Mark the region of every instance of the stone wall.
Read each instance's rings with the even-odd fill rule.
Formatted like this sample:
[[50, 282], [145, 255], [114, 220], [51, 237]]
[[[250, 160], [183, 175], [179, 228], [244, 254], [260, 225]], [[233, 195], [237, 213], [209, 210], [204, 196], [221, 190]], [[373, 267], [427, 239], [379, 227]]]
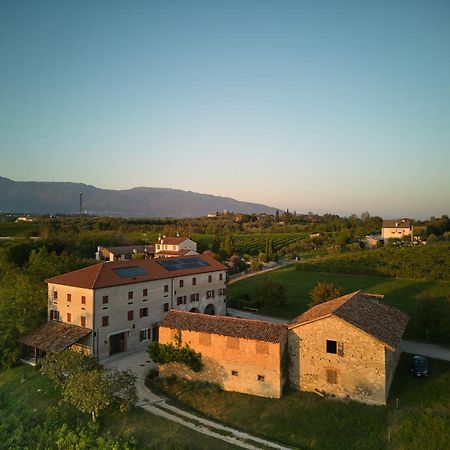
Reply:
[[[293, 328], [289, 333], [290, 371], [290, 386], [303, 391], [317, 391], [343, 398], [349, 398], [371, 404], [386, 404], [385, 346], [374, 338], [335, 316], [325, 318]], [[336, 353], [327, 352], [327, 340], [336, 342]], [[330, 346], [334, 345], [331, 341]]]
[[[181, 364], [171, 364], [160, 366], [160, 376], [168, 376], [172, 374], [191, 380], [207, 381], [217, 384], [225, 390], [250, 394], [258, 396], [280, 398], [282, 391], [281, 353], [286, 343], [279, 344], [192, 331], [181, 331], [182, 345], [186, 343], [194, 350], [201, 353], [204, 367], [200, 372], [196, 373]], [[175, 343], [175, 330], [168, 328], [161, 327], [159, 331], [159, 343]]]

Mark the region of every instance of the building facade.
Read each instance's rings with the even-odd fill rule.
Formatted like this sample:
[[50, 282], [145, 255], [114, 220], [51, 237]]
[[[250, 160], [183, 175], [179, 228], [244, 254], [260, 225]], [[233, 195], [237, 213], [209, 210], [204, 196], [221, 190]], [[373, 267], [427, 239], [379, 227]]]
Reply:
[[287, 326], [282, 324], [220, 316], [209, 316], [201, 314], [185, 313], [173, 310], [161, 323], [159, 330], [159, 343], [174, 343], [181, 338], [181, 345], [188, 344], [191, 349], [201, 353], [204, 366], [200, 372], [195, 372], [178, 363], [173, 363], [161, 366], [161, 376], [168, 376], [173, 374], [192, 380], [198, 380], [216, 383], [225, 390], [266, 397], [281, 398], [284, 381], [283, 357], [286, 350]]
[[382, 226], [382, 237], [384, 240], [391, 239], [401, 239], [405, 236], [409, 236], [413, 237], [413, 227], [412, 223], [410, 219], [403, 218], [403, 219], [388, 220], [384, 220]]
[[173, 258], [169, 260], [161, 259], [133, 260], [133, 261], [102, 263], [47, 279], [49, 320], [56, 320], [92, 330], [89, 334], [76, 342], [76, 346], [88, 351], [101, 360], [117, 353], [129, 351], [148, 345], [149, 342], [158, 338], [158, 324], [172, 309], [222, 315], [226, 314], [226, 267], [209, 255], [198, 255], [194, 257]]
[[158, 239], [155, 244], [155, 257], [174, 257], [192, 255], [197, 255], [197, 243], [189, 238], [185, 237], [169, 237], [163, 236]]

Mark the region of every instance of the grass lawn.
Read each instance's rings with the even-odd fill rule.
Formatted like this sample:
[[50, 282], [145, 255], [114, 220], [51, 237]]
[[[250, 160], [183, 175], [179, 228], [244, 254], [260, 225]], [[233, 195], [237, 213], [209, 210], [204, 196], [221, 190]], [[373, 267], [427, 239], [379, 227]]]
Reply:
[[0, 236], [28, 236], [31, 232], [38, 233], [39, 229], [39, 223], [17, 222], [19, 223], [13, 222], [5, 222], [0, 224]]
[[171, 398], [174, 403], [248, 432], [297, 448], [336, 449], [447, 449], [450, 439], [450, 363], [437, 360], [430, 360], [431, 374], [430, 379], [418, 379], [410, 377], [409, 370], [410, 355], [403, 355], [391, 390], [388, 406], [369, 406], [354, 402], [325, 399], [313, 394], [289, 391], [280, 399], [270, 399], [222, 391], [214, 386], [208, 386], [179, 380], [163, 379], [147, 380], [152, 389], [158, 389]]
[[422, 298], [439, 298], [444, 299], [450, 297], [450, 282], [444, 281], [429, 281], [401, 279], [377, 276], [337, 274], [305, 271], [295, 269], [295, 264], [282, 269], [258, 276], [252, 277], [230, 284], [228, 288], [228, 294], [231, 299], [240, 299], [246, 294], [250, 297], [250, 301], [255, 298], [256, 286], [266, 277], [278, 281], [285, 287], [287, 298], [286, 306], [278, 312], [268, 311], [270, 314], [287, 319], [291, 319], [307, 310], [310, 300], [310, 290], [320, 281], [332, 282], [341, 287], [344, 294], [352, 292], [360, 289], [370, 293], [385, 294], [384, 302], [398, 308], [412, 316], [404, 337], [419, 340], [430, 340], [449, 344], [447, 335], [447, 343], [439, 336], [433, 334], [433, 330], [429, 330], [429, 336], [417, 319], [416, 315], [417, 301]]
[[[59, 404], [60, 396], [47, 378], [31, 367], [20, 366], [15, 368], [0, 371], [0, 449], [6, 437], [4, 433], [12, 433], [17, 434], [20, 446], [16, 442], [12, 448], [36, 448], [36, 446], [24, 439], [30, 439], [30, 434], [22, 430], [40, 423], [51, 421], [59, 424], [66, 423], [70, 426], [77, 423], [88, 424], [91, 416], [81, 414], [68, 404]], [[198, 433], [137, 408], [126, 414], [121, 414], [116, 407], [109, 407], [100, 417], [100, 434], [109, 433], [113, 436], [119, 436], [123, 435], [132, 436], [136, 439], [138, 448], [155, 449], [207, 449], [218, 448], [231, 449], [236, 447]], [[3, 428], [6, 422], [13, 423], [16, 416], [18, 426], [12, 430]], [[25, 372], [28, 381], [20, 382]], [[22, 443], [21, 434], [24, 438]]]

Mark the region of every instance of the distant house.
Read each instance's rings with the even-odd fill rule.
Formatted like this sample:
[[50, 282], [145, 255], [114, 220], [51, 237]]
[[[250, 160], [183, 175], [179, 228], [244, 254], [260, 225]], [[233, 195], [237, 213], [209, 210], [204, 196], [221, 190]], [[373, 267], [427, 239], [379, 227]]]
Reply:
[[175, 257], [184, 256], [197, 255], [197, 243], [189, 238], [185, 237], [170, 237], [162, 236], [156, 241], [155, 246], [155, 257]]
[[382, 236], [378, 235], [366, 235], [362, 240], [362, 242], [366, 248], [375, 248], [384, 243], [384, 240]]
[[28, 216], [19, 216], [21, 217], [16, 217], [18, 218], [14, 221], [17, 222], [34, 222], [34, 219], [32, 217]]
[[413, 236], [413, 227], [411, 219], [402, 218], [404, 219], [384, 220], [382, 226], [382, 231], [381, 235], [384, 240], [391, 239], [400, 239], [406, 236]]
[[386, 404], [390, 387], [400, 355], [400, 343], [409, 319], [408, 315], [392, 307], [380, 303], [382, 296], [376, 296], [358, 291], [315, 306], [292, 321], [289, 326], [290, 382], [291, 387], [303, 391], [320, 392], [338, 397], [347, 398], [372, 404]]
[[135, 254], [143, 254], [147, 257], [153, 256], [156, 248], [152, 245], [134, 245], [132, 246], [124, 246], [108, 247], [98, 246], [96, 254], [96, 259], [99, 261], [114, 261], [121, 260], [119, 261], [131, 260]]
[[283, 355], [286, 350], [287, 328], [286, 324], [281, 324], [256, 320], [251, 320], [222, 316], [214, 316], [176, 311], [172, 311], [159, 325], [159, 343], [174, 343], [177, 335], [181, 337], [182, 345], [187, 344], [196, 351], [201, 353], [204, 367], [201, 371], [196, 373], [178, 363], [163, 365], [160, 369], [162, 377], [174, 374], [188, 379], [212, 382], [221, 386], [224, 390], [245, 393], [259, 396], [279, 398], [282, 394], [282, 388], [284, 383], [283, 362]]

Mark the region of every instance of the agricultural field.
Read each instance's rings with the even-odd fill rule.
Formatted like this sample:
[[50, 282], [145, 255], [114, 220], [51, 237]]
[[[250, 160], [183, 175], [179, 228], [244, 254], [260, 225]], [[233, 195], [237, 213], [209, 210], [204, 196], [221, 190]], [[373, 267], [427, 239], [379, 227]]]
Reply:
[[264, 234], [236, 234], [233, 236], [234, 240], [234, 245], [236, 252], [242, 255], [246, 254], [254, 256], [258, 255], [260, 253], [265, 252], [267, 239], [271, 239], [273, 242], [273, 250], [277, 252], [286, 246], [308, 237], [308, 233], [268, 233]]
[[39, 224], [34, 222], [31, 223], [27, 222], [0, 222], [0, 237], [28, 237], [31, 235], [37, 235], [39, 231]]
[[229, 284], [228, 289], [228, 297], [230, 301], [230, 306], [258, 308], [256, 294], [258, 285], [266, 278], [279, 282], [284, 286], [286, 294], [286, 305], [274, 315], [289, 320], [306, 311], [311, 300], [310, 292], [317, 282], [331, 282], [340, 287], [343, 294], [361, 290], [371, 293], [385, 295], [384, 302], [396, 307], [410, 315], [411, 319], [405, 334], [406, 338], [421, 340], [429, 340], [446, 344], [450, 344], [448, 335], [435, 328], [427, 330], [421, 324], [417, 315], [417, 309], [419, 302], [423, 299], [437, 299], [448, 307], [450, 295], [450, 282], [446, 281], [400, 279], [380, 276], [337, 274], [302, 270], [303, 264], [295, 264], [272, 272], [245, 279]]
[[281, 399], [272, 399], [243, 394], [222, 391], [216, 386], [189, 382], [179, 379], [160, 379], [146, 380], [151, 388], [168, 397], [177, 405], [243, 430], [283, 444], [292, 448], [311, 449], [408, 449], [421, 450], [425, 449], [446, 450], [450, 441], [450, 361], [430, 360], [431, 375], [429, 379], [414, 378], [409, 375], [410, 355], [403, 354], [391, 388], [387, 406], [370, 406], [355, 402], [322, 398], [312, 393], [287, 390]]

